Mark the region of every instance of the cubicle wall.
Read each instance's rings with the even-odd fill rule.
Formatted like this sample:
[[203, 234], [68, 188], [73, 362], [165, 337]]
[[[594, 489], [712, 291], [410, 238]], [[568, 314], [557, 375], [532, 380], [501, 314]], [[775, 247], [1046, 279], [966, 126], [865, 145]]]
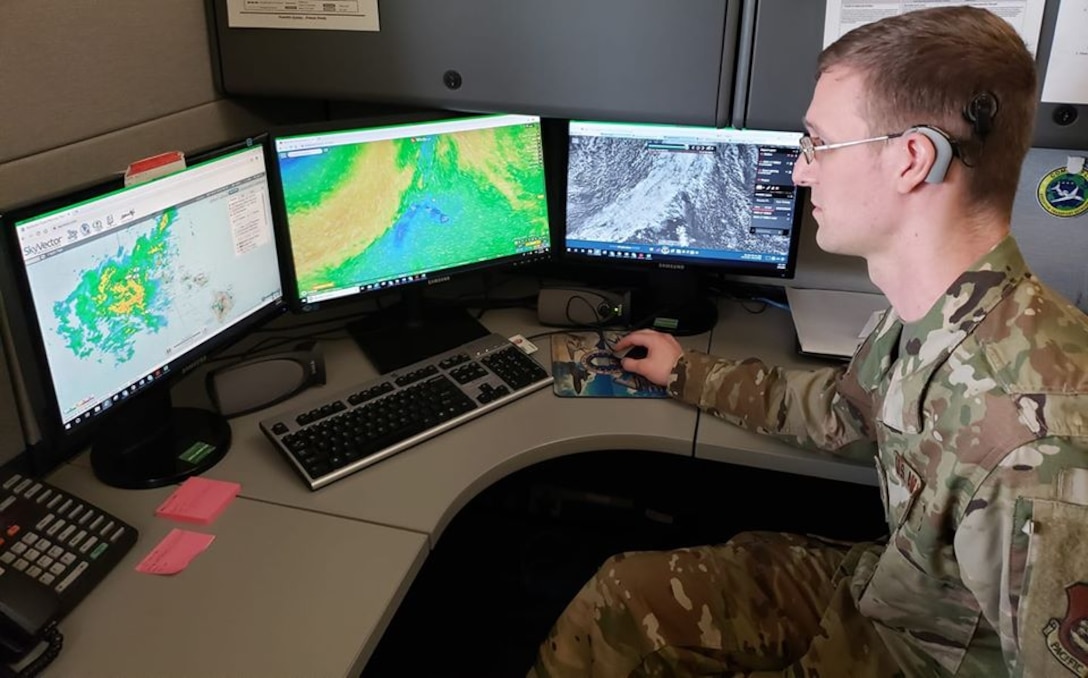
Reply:
[[1045, 184], [1052, 173], [1065, 167], [1071, 156], [1088, 155], [1081, 151], [1038, 148], [1030, 150], [1022, 169], [1021, 180], [1013, 210], [1012, 230], [1028, 263], [1042, 280], [1065, 296], [1083, 311], [1088, 313], [1088, 259], [1084, 258], [1088, 250], [1088, 211], [1076, 217], [1061, 217], [1050, 214], [1042, 207], [1038, 196], [1041, 184]]
[[194, 150], [266, 129], [268, 124], [323, 117], [323, 103], [296, 99], [280, 101], [227, 98], [215, 88], [205, 9], [201, 0], [166, 0], [151, 3], [134, 0], [113, 0], [107, 3], [40, 2], [0, 2], [0, 208], [35, 199], [123, 171], [131, 160], [169, 150]]
[[[799, 129], [812, 90], [817, 59], [823, 45], [827, 3], [823, 0], [749, 0], [744, 7], [739, 38], [742, 48], [738, 66], [732, 125], [772, 129]], [[1040, 106], [1033, 145], [1045, 148], [1088, 150], [1088, 106], [1064, 101], [1044, 101]], [[1046, 0], [1044, 8], [1036, 58], [1041, 83], [1045, 80], [1058, 16], [1059, 0]]]
[[378, 30], [319, 30], [286, 27], [321, 24], [284, 11], [274, 15], [277, 28], [236, 27], [245, 21], [229, 19], [228, 8], [242, 6], [234, 0], [209, 0], [214, 22], [222, 90], [233, 95], [278, 95], [389, 102], [470, 111], [504, 111], [567, 118], [577, 117], [715, 125], [729, 124], [740, 0], [550, 0], [543, 2], [500, 0], [398, 0], [378, 3]]
[[[264, 130], [273, 124], [324, 118], [326, 105], [319, 101], [227, 98], [214, 85], [205, 6], [201, 0], [113, 0], [101, 4], [40, 0], [0, 3], [0, 211], [122, 172], [130, 161], [167, 150], [191, 151]], [[12, 354], [0, 366], [0, 464], [24, 449], [23, 426], [31, 443], [38, 441], [38, 432], [28, 412], [21, 368], [29, 367], [26, 354]], [[2, 335], [11, 339], [5, 312]], [[18, 413], [15, 400], [24, 403]], [[3, 290], [9, 302], [10, 289]]]

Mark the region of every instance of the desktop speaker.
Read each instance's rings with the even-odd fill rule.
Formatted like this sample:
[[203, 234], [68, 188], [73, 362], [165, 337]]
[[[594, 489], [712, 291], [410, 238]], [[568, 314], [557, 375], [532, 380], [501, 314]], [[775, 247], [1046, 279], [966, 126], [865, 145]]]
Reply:
[[216, 409], [227, 418], [253, 412], [285, 400], [311, 386], [326, 384], [326, 378], [323, 354], [315, 342], [306, 342], [287, 352], [260, 357], [223, 367], [209, 372], [207, 376], [208, 392]]
[[539, 291], [537, 303], [538, 318], [541, 324], [564, 327], [606, 325], [629, 325], [630, 303], [630, 292], [619, 293], [596, 289], [571, 287], [569, 288], [544, 288]]

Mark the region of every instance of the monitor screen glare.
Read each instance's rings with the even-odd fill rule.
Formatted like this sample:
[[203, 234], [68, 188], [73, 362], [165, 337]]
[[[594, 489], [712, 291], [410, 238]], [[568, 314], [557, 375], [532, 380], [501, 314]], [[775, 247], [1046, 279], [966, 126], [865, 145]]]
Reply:
[[282, 298], [263, 147], [257, 144], [150, 182], [129, 187], [16, 222], [15, 227], [62, 425], [69, 430], [93, 420], [203, 355], [211, 341]]
[[793, 232], [798, 221], [799, 199], [790, 174], [799, 152], [798, 133], [675, 126], [571, 121], [569, 130], [565, 247], [570, 255], [624, 260], [714, 266], [726, 271], [785, 277], [792, 276], [791, 254], [797, 250]]
[[281, 136], [275, 142], [297, 299], [303, 306], [422, 281], [434, 282], [448, 274], [547, 253], [550, 244], [539, 118], [532, 115], [483, 116]]

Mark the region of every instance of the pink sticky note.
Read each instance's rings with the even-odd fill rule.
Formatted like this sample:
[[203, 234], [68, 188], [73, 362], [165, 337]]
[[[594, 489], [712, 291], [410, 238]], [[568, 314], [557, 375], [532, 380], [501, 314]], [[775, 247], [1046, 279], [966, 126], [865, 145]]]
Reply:
[[156, 516], [187, 522], [206, 525], [214, 521], [239, 492], [242, 487], [237, 483], [213, 480], [196, 477], [190, 477], [156, 509]]
[[174, 528], [135, 568], [137, 572], [162, 575], [171, 575], [179, 573], [187, 567], [196, 556], [207, 548], [214, 539], [214, 535], [203, 534]]

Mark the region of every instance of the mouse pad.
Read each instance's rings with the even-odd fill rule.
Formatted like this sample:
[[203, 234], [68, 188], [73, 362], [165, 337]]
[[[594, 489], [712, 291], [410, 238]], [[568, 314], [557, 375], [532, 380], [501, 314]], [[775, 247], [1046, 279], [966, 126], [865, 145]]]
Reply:
[[612, 347], [625, 333], [612, 331], [580, 331], [554, 334], [551, 339], [553, 386], [555, 394], [562, 397], [618, 397], [663, 398], [668, 396], [665, 388], [656, 385], [642, 377], [623, 370], [617, 357], [612, 354]]

